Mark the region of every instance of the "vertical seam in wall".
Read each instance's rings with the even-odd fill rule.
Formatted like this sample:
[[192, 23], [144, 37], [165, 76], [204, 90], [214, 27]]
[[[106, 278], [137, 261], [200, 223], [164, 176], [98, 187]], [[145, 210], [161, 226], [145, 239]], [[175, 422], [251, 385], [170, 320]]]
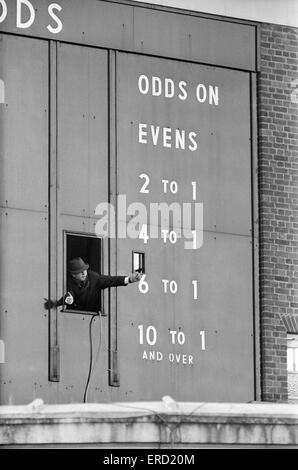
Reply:
[[260, 328], [260, 312], [259, 269], [260, 260], [259, 255], [259, 236], [258, 232], [259, 228], [258, 201], [259, 201], [258, 172], [258, 145], [257, 96], [257, 75], [250, 71], [250, 105], [251, 109], [250, 114], [251, 157], [251, 205], [252, 209], [251, 214], [252, 232], [252, 278], [253, 300], [253, 334], [254, 356], [253, 360], [254, 364], [254, 384], [255, 400], [260, 400], [261, 395], [260, 378]]

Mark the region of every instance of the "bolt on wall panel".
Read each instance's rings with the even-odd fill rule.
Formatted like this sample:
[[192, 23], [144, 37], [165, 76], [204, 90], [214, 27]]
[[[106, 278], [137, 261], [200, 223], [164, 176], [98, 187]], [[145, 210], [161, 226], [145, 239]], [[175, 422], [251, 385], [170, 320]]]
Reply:
[[46, 211], [48, 202], [48, 112], [48, 46], [46, 41], [11, 36], [1, 35], [0, 48], [0, 78], [3, 82], [5, 91], [4, 103], [0, 103], [0, 147], [1, 151], [0, 170], [0, 205], [4, 207], [12, 207], [20, 209]]
[[107, 130], [108, 126], [107, 111], [107, 52], [78, 46], [59, 44], [58, 49], [58, 94], [58, 182], [60, 193], [60, 213], [85, 217], [93, 217], [97, 204], [107, 200], [108, 164], [108, 137]]

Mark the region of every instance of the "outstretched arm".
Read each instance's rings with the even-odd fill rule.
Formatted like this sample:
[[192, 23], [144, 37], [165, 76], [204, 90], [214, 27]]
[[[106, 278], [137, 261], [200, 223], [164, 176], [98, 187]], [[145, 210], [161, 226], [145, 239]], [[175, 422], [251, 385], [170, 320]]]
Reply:
[[136, 272], [134, 273], [133, 273], [128, 276], [114, 276], [100, 275], [98, 280], [98, 284], [100, 289], [104, 289], [110, 287], [114, 287], [128, 285], [126, 284], [137, 282], [141, 279], [141, 274], [137, 272]]

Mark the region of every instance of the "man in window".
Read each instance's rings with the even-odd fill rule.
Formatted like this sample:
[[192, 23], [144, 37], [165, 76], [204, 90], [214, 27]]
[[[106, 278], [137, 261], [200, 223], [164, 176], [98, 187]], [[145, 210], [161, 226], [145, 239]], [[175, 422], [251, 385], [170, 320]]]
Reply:
[[[64, 301], [70, 309], [75, 309], [85, 311], [92, 311], [97, 312], [100, 310], [101, 300], [101, 290], [110, 287], [124, 286], [130, 283], [138, 282], [141, 278], [141, 274], [138, 272], [133, 273], [128, 276], [110, 276], [98, 274], [98, 273], [89, 269], [89, 265], [80, 257], [77, 257], [69, 261], [68, 265], [67, 286], [67, 293], [64, 298]], [[63, 299], [60, 299], [59, 303], [63, 304]]]

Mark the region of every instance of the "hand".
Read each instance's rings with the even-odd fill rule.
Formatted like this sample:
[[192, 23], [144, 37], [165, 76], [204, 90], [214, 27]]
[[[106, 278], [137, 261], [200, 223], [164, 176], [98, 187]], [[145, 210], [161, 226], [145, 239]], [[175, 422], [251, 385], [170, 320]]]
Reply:
[[65, 298], [65, 303], [68, 305], [72, 305], [74, 301], [74, 299], [72, 295], [70, 294], [72, 293], [67, 293], [66, 297]]
[[130, 274], [129, 278], [129, 282], [132, 283], [140, 281], [142, 277], [142, 274], [138, 272], [133, 272], [135, 273]]
[[43, 304], [45, 309], [48, 310], [51, 308], [53, 308], [57, 306], [57, 302], [55, 302], [49, 299], [44, 298], [44, 304]]

